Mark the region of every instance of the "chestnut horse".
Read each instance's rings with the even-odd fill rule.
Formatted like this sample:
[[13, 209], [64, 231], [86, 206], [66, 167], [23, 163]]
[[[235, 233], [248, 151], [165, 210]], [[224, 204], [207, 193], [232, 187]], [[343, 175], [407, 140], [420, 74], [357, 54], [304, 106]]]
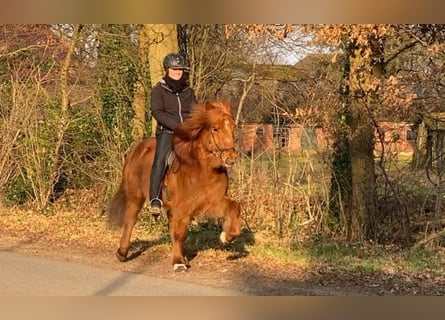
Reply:
[[[168, 228], [172, 243], [172, 263], [174, 271], [185, 271], [190, 266], [183, 252], [188, 226], [193, 217], [203, 213], [224, 218], [223, 229], [220, 235], [220, 240], [224, 243], [230, 243], [240, 236], [240, 204], [228, 196], [228, 188], [229, 182], [227, 168], [235, 164], [237, 157], [235, 146], [234, 135], [235, 124], [230, 103], [217, 100], [200, 104], [193, 109], [188, 119], [175, 128], [173, 138], [173, 148], [175, 154], [163, 181], [162, 192], [162, 199], [168, 219]], [[126, 261], [129, 250], [132, 231], [136, 223], [138, 215], [148, 195], [150, 174], [154, 156], [156, 142], [155, 138], [150, 137], [135, 145], [128, 154], [124, 165], [122, 179], [120, 186], [113, 198], [108, 213], [108, 219], [111, 224], [123, 226], [123, 231], [119, 247], [116, 254], [119, 261]]]

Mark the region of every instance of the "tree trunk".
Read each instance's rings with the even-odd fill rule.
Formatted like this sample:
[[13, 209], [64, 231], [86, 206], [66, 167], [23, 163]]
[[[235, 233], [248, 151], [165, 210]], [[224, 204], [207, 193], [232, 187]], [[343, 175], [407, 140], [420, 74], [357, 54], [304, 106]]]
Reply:
[[[364, 48], [356, 47], [353, 51], [350, 64], [351, 68], [350, 87], [352, 95], [351, 100], [353, 112], [353, 118], [351, 122], [351, 135], [350, 139], [351, 153], [351, 170], [352, 186], [351, 221], [349, 236], [351, 241], [363, 241], [374, 233], [375, 213], [375, 168], [373, 151], [374, 149], [374, 128], [372, 115], [371, 113], [378, 101], [378, 94], [376, 85], [379, 81], [383, 70], [379, 70], [376, 64], [377, 59], [374, 60], [362, 54]], [[375, 52], [370, 40], [371, 54], [381, 56], [381, 52]]]
[[139, 66], [138, 78], [134, 85], [134, 95], [132, 103], [132, 107], [134, 111], [134, 115], [131, 135], [134, 142], [143, 139], [145, 132], [145, 119], [147, 103], [147, 81], [148, 73], [146, 70], [148, 69], [149, 43], [150, 45], [148, 30], [148, 25], [143, 25], [139, 33], [138, 41], [139, 40], [138, 54], [139, 58]]
[[365, 48], [361, 46], [357, 46], [348, 40], [346, 44], [347, 50], [347, 59], [343, 76], [345, 81], [342, 87], [343, 113], [341, 123], [337, 132], [333, 163], [333, 174], [331, 192], [332, 202], [330, 207], [344, 225], [342, 229], [345, 231], [347, 240], [352, 241], [362, 241], [374, 232], [375, 210], [375, 173], [373, 152], [374, 148], [374, 127], [371, 112], [378, 100], [378, 96], [375, 85], [381, 76], [381, 70], [376, 70], [375, 63], [369, 56], [362, 54]]
[[425, 169], [428, 165], [428, 159], [431, 158], [429, 143], [428, 134], [428, 129], [424, 121], [422, 121], [418, 128], [416, 140], [416, 144], [414, 149], [412, 161], [412, 168], [417, 169]]
[[342, 108], [339, 113], [334, 119], [334, 123], [336, 123], [334, 135], [332, 162], [332, 171], [329, 201], [329, 212], [335, 220], [335, 223], [339, 225], [339, 230], [342, 236], [348, 239], [350, 231], [350, 216], [352, 197], [351, 157], [350, 152], [349, 130], [350, 112], [351, 105], [349, 96], [350, 92], [349, 84], [350, 70], [350, 48], [348, 43], [346, 47], [342, 75], [342, 81], [340, 85], [340, 99], [342, 102]]
[[[149, 41], [149, 49], [148, 47], [150, 70], [150, 78], [152, 87], [164, 76], [165, 72], [163, 65], [163, 60], [166, 55], [172, 52], [178, 52], [179, 49], [178, 44], [177, 28], [176, 24], [148, 24], [144, 26], [147, 33]], [[154, 136], [156, 131], [156, 120], [152, 117], [152, 128], [151, 135]]]
[[374, 232], [375, 202], [375, 172], [373, 155], [374, 137], [374, 129], [368, 116], [359, 116], [354, 119], [350, 144], [351, 148], [351, 163], [352, 199], [350, 217], [351, 225], [348, 233], [350, 241], [362, 241]]

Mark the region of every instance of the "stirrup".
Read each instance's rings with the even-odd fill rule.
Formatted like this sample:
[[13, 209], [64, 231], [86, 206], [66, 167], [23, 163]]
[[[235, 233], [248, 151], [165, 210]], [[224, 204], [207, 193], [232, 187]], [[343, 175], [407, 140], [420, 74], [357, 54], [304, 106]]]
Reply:
[[[159, 216], [161, 212], [161, 207], [162, 209], [163, 204], [162, 200], [158, 198], [155, 198], [151, 200], [149, 204], [149, 212], [154, 216]], [[158, 205], [153, 205], [154, 201], [158, 201], [156, 202], [160, 204]]]

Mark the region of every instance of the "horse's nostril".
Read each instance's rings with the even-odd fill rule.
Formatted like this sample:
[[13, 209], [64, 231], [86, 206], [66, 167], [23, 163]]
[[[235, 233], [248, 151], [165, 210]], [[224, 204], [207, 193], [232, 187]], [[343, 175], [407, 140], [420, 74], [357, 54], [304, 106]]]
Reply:
[[231, 166], [235, 165], [235, 160], [231, 158], [226, 158], [225, 163], [226, 166]]

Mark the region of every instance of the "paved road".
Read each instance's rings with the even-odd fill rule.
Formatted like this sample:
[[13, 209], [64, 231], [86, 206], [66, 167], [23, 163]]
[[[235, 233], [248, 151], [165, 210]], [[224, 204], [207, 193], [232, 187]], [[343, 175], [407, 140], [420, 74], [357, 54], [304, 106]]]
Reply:
[[163, 279], [142, 275], [97, 268], [69, 262], [50, 260], [38, 257], [27, 256], [5, 251], [0, 251], [0, 296], [123, 296], [232, 296], [245, 295], [240, 292], [216, 288], [179, 281]]

